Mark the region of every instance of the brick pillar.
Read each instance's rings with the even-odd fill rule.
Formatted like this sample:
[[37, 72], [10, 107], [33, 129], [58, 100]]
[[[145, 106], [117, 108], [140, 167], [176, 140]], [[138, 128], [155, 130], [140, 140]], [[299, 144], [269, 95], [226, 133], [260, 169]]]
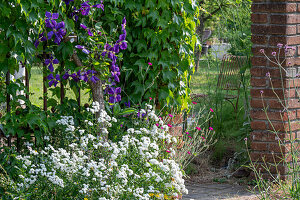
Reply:
[[[253, 0], [252, 9], [252, 38], [253, 46], [252, 50], [253, 54], [251, 73], [251, 115], [252, 121], [251, 126], [253, 130], [251, 134], [251, 157], [253, 161], [257, 161], [261, 165], [263, 156], [267, 162], [274, 162], [273, 156], [278, 163], [280, 160], [282, 156], [281, 149], [285, 157], [289, 149], [289, 145], [286, 139], [290, 137], [290, 131], [293, 138], [297, 137], [297, 131], [299, 138], [300, 122], [300, 104], [295, 93], [296, 88], [292, 84], [291, 77], [299, 73], [300, 57], [300, 0]], [[296, 48], [283, 64], [283, 67], [287, 70], [287, 74], [283, 73], [283, 85], [280, 76], [280, 72], [279, 67], [271, 63], [259, 50], [264, 49], [266, 55], [273, 59], [271, 53], [278, 50], [277, 43], [281, 43]], [[272, 90], [271, 82], [276, 93], [280, 99], [289, 99], [286, 103], [289, 109], [283, 111], [283, 107], [278, 101], [278, 99]], [[267, 114], [279, 135], [272, 133], [273, 129], [271, 125], [268, 121], [265, 113], [262, 107], [268, 107]], [[277, 168], [281, 175], [286, 174], [287, 170], [283, 164]], [[278, 138], [282, 139], [286, 143], [282, 149], [278, 144]], [[289, 118], [291, 125], [291, 130], [289, 130], [287, 123]], [[271, 80], [265, 75], [270, 72]], [[276, 170], [271, 167], [271, 172], [275, 174]], [[284, 57], [284, 47], [280, 55]], [[262, 102], [261, 94], [264, 97]], [[267, 178], [267, 173], [264, 174]]]

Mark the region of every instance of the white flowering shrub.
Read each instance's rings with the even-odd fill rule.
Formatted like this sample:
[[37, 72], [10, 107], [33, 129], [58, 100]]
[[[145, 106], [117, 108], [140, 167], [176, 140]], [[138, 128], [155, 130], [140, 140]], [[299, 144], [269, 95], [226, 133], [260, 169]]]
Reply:
[[[139, 112], [137, 116], [133, 118], [136, 127], [129, 128], [121, 133], [122, 137], [119, 141], [104, 140], [101, 135], [107, 133], [114, 126], [120, 126], [116, 118], [109, 116], [104, 110], [98, 119], [88, 120], [84, 121], [86, 129], [75, 127], [71, 117], [62, 117], [56, 123], [65, 127], [65, 133], [73, 133], [68, 135], [70, 141], [73, 141], [63, 148], [56, 148], [49, 144], [42, 150], [34, 150], [32, 146], [28, 145], [29, 155], [17, 155], [19, 175], [17, 179], [9, 181], [10, 183], [9, 195], [14, 199], [64, 199], [154, 199], [176, 199], [183, 193], [187, 193], [184, 183], [183, 172], [178, 164], [172, 159], [175, 155], [175, 151], [166, 147], [165, 143], [170, 143], [177, 140], [167, 132], [169, 127], [155, 114], [150, 105], [146, 105], [146, 109]], [[87, 109], [92, 113], [98, 112], [97, 105], [95, 102], [93, 108]]]

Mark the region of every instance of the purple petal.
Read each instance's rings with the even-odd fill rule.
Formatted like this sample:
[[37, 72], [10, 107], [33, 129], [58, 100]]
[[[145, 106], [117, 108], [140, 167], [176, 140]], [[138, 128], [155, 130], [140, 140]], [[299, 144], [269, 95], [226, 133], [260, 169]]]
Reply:
[[49, 80], [55, 79], [54, 78], [53, 74], [49, 74], [47, 77], [48, 81]]
[[87, 28], [84, 24], [80, 24], [80, 27], [84, 28], [82, 29], [87, 29]]
[[55, 81], [53, 80], [52, 79], [49, 83], [49, 86], [50, 88]]
[[51, 72], [55, 71], [54, 70], [54, 68], [51, 62], [50, 65], [48, 67]]
[[89, 14], [90, 8], [87, 8], [81, 11], [82, 15], [86, 16], [87, 15]]
[[52, 18], [53, 19], [58, 19], [59, 15], [58, 13], [53, 13]]
[[116, 93], [121, 93], [121, 88], [119, 86], [117, 89], [116, 87], [115, 93], [118, 94]]
[[37, 48], [39, 44], [39, 40], [37, 40], [34, 42], [34, 46]]
[[56, 80], [60, 80], [60, 75], [58, 74], [56, 74]]
[[51, 18], [52, 16], [52, 14], [51, 13], [47, 11], [45, 14], [45, 15], [47, 18]]
[[61, 29], [65, 28], [65, 23], [63, 21], [61, 22], [57, 25], [56, 29]]
[[63, 76], [63, 78], [64, 80], [68, 79], [70, 75], [67, 73], [66, 72]]
[[126, 36], [125, 34], [121, 34], [119, 37], [120, 42], [121, 41], [125, 40]]
[[54, 33], [55, 32], [52, 31], [48, 32], [47, 36], [48, 34], [48, 37], [49, 41], [52, 37]]
[[79, 49], [83, 49], [84, 47], [80, 45], [76, 45], [75, 48]]
[[111, 94], [115, 94], [115, 88], [111, 87], [108, 89], [108, 94], [113, 95]]
[[122, 24], [126, 24], [126, 18], [124, 17], [122, 21]]
[[127, 49], [127, 42], [122, 42], [121, 47], [120, 45], [120, 49], [124, 50]]
[[121, 100], [121, 95], [117, 95], [116, 98], [116, 102], [120, 102]]
[[90, 30], [89, 28], [88, 30], [88, 34], [89, 36], [93, 36], [93, 34]]
[[54, 86], [56, 87], [58, 83], [58, 81], [54, 81]]
[[53, 64], [59, 64], [59, 63], [58, 59], [54, 59], [53, 62]]
[[109, 97], [109, 102], [111, 103], [115, 103], [115, 99], [116, 100], [114, 96], [110, 96], [112, 97]]
[[86, 54], [89, 54], [90, 52], [90, 51], [84, 48], [83, 50], [82, 48], [82, 52]]

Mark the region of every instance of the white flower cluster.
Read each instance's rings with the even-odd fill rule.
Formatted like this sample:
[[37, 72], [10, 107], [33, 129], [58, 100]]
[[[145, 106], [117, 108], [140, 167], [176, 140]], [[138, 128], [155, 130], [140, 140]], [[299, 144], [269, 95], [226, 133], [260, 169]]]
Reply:
[[92, 108], [87, 108], [87, 111], [93, 113], [93, 114], [99, 112], [100, 110], [100, 106], [99, 102], [96, 101], [92, 103]]
[[64, 125], [68, 128], [65, 129], [66, 132], [71, 132], [75, 131], [74, 123], [74, 119], [73, 116], [61, 116], [61, 119], [56, 121], [56, 124], [60, 125]]
[[[16, 158], [22, 161], [24, 174], [20, 176], [21, 181], [17, 183], [19, 190], [25, 190], [30, 187], [34, 188], [39, 186], [39, 182], [44, 180], [49, 184], [49, 188], [55, 188], [55, 193], [59, 191], [63, 193], [65, 187], [72, 188], [72, 185], [76, 185], [74, 191], [80, 198], [87, 197], [97, 197], [102, 200], [109, 199], [141, 199], [149, 200], [154, 196], [164, 200], [164, 194], [174, 198], [180, 193], [187, 193], [184, 183], [183, 175], [179, 166], [175, 161], [171, 159], [172, 150], [170, 150], [170, 154], [166, 153], [164, 142], [172, 142], [172, 136], [168, 134], [167, 130], [162, 121], [154, 112], [151, 105], [147, 105], [145, 112], [149, 118], [161, 126], [153, 125], [150, 129], [144, 128], [130, 128], [119, 142], [104, 141], [88, 133], [88, 131], [81, 130], [82, 135], [77, 143], [71, 143], [66, 149], [60, 148], [56, 149], [50, 145], [40, 152], [35, 151], [29, 145], [30, 156], [19, 156]], [[104, 111], [100, 113], [98, 121], [106, 126], [117, 120]], [[65, 116], [56, 123], [68, 126], [74, 126], [73, 119]], [[164, 159], [160, 159], [167, 154]]]

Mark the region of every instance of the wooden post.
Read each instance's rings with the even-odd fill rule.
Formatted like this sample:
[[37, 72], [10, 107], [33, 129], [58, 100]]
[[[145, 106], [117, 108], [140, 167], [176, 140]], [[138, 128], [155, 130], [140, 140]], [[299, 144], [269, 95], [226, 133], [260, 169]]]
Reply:
[[25, 98], [29, 100], [29, 78], [28, 69], [26, 68], [26, 64], [24, 67], [25, 67], [25, 86], [27, 90], [27, 92], [25, 96], [27, 97]]
[[43, 107], [44, 111], [47, 111], [47, 86], [46, 88], [47, 80], [47, 67], [45, 63], [44, 62], [47, 57], [45, 50], [45, 44], [43, 47], [43, 60], [44, 58], [43, 63]]
[[78, 96], [77, 100], [78, 106], [78, 112], [80, 112], [81, 98], [81, 91], [79, 87], [78, 90]]
[[65, 97], [64, 88], [64, 86], [62, 80], [62, 72], [63, 74], [65, 64], [63, 60], [61, 63], [61, 72], [60, 70], [61, 74], [60, 80], [61, 78], [60, 84], [61, 88], [60, 86], [60, 94], [61, 92], [60, 97], [61, 104], [62, 106]]
[[[7, 90], [6, 94], [7, 95], [6, 98], [7, 114], [8, 113], [11, 111], [10, 102], [10, 94], [8, 92], [8, 87], [10, 83], [10, 74], [9, 70], [6, 74], [6, 92]], [[8, 139], [8, 146], [11, 147], [11, 136], [9, 136]]]

